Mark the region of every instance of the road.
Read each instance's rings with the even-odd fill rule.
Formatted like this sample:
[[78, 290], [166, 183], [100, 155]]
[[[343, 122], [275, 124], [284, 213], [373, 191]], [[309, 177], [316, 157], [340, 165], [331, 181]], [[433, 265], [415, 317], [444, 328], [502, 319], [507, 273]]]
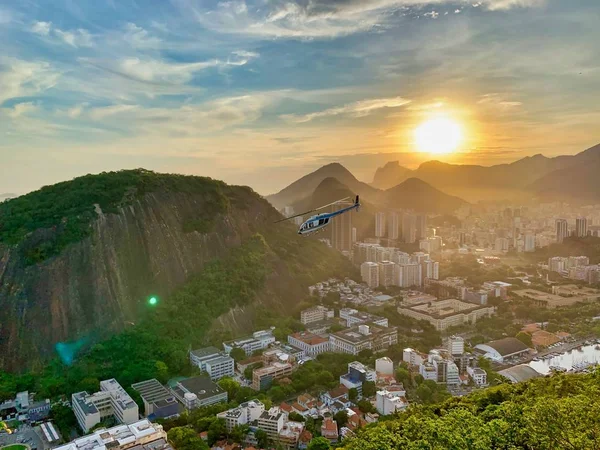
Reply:
[[30, 446], [31, 449], [42, 450], [46, 448], [46, 445], [40, 437], [32, 427], [28, 425], [21, 425], [18, 430], [15, 431], [11, 434], [4, 433], [0, 434], [0, 447], [8, 445], [21, 443]]

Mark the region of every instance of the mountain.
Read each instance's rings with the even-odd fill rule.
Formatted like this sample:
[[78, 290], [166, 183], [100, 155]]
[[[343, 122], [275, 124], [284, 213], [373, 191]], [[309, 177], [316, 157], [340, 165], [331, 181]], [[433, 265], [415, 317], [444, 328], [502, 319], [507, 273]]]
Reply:
[[397, 209], [411, 209], [419, 212], [423, 212], [441, 214], [449, 214], [467, 203], [460, 198], [448, 195], [435, 188], [429, 184], [417, 178], [411, 178], [398, 185], [385, 191], [384, 195], [386, 207]]
[[[151, 295], [161, 299], [160, 327], [140, 341], [154, 342], [155, 336], [165, 336], [182, 343], [201, 346], [213, 322], [219, 325], [211, 332], [232, 337], [230, 329], [242, 334], [253, 328], [254, 308], [264, 304], [271, 311], [285, 311], [306, 294], [307, 285], [335, 272], [348, 273], [349, 264], [341, 255], [318, 242], [301, 240], [291, 224], [272, 224], [282, 216], [250, 188], [233, 186], [209, 178], [159, 174], [143, 170], [134, 170], [90, 175], [54, 185], [0, 204], [0, 370], [17, 370], [34, 366], [69, 347], [99, 341], [135, 324], [149, 312], [147, 300]], [[202, 282], [203, 289], [173, 297], [174, 293], [205, 272], [212, 269]], [[247, 250], [226, 264], [214, 265], [241, 249]], [[252, 275], [250, 268], [259, 271], [250, 281], [243, 278]], [[179, 307], [168, 309], [171, 301], [174, 305], [179, 297]], [[194, 317], [193, 323], [185, 324], [186, 317]]]
[[579, 203], [596, 204], [600, 203], [600, 160], [569, 167], [552, 172], [536, 181], [528, 188], [537, 198], [548, 201], [565, 201], [575, 203]]
[[[310, 196], [293, 204], [294, 211], [298, 213], [311, 210], [319, 207], [348, 197], [353, 201], [356, 194], [352, 190], [335, 178], [328, 177], [320, 183]], [[349, 212], [352, 216], [352, 225], [357, 228], [357, 235], [359, 239], [366, 234], [367, 230], [372, 230], [374, 226], [374, 216], [377, 211], [377, 207], [367, 201], [361, 199], [361, 207], [359, 212]], [[324, 235], [316, 235], [317, 238], [322, 238]]]
[[437, 161], [431, 161], [421, 164], [418, 169], [413, 172], [413, 176], [425, 181], [435, 187], [449, 193], [463, 197], [470, 201], [483, 200], [489, 200], [518, 197], [522, 199], [524, 194], [529, 193], [529, 187], [539, 179], [555, 171], [591, 163], [600, 159], [600, 144], [574, 155], [565, 155], [549, 158], [539, 154], [521, 159], [509, 164], [504, 164], [491, 166], [465, 165], [450, 164]]
[[347, 187], [353, 192], [362, 196], [365, 200], [376, 198], [380, 191], [356, 179], [345, 167], [338, 163], [331, 163], [301, 178], [274, 195], [268, 196], [267, 200], [277, 208], [292, 205], [301, 200], [305, 199], [311, 195], [321, 182], [327, 178], [334, 178]]
[[400, 165], [398, 161], [391, 161], [376, 170], [373, 181], [371, 185], [376, 188], [385, 190], [394, 187], [412, 176], [413, 171]]

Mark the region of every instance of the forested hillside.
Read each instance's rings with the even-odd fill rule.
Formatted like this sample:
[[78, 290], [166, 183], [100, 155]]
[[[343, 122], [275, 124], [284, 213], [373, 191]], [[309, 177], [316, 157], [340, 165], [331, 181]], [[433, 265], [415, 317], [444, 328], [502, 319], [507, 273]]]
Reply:
[[503, 449], [560, 450], [564, 449], [589, 450], [600, 449], [600, 372], [588, 375], [559, 375], [518, 384], [505, 384], [474, 393], [464, 398], [453, 398], [436, 406], [411, 407], [407, 413], [400, 413], [396, 418], [373, 425], [359, 432], [358, 436], [343, 445], [344, 450], [390, 450], [395, 449], [418, 450], [478, 450]]

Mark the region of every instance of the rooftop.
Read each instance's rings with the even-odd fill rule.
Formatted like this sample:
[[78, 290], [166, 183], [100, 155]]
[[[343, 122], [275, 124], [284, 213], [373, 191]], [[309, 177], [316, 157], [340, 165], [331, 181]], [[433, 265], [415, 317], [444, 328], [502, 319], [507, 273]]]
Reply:
[[428, 315], [435, 318], [446, 317], [465, 312], [470, 312], [479, 309], [488, 308], [488, 306], [469, 303], [454, 299], [448, 299], [446, 300], [441, 300], [434, 302], [424, 303], [417, 305], [405, 307], [413, 311]]
[[221, 388], [208, 377], [192, 377], [181, 381], [177, 384], [179, 385], [173, 389], [178, 389], [180, 386], [184, 388], [179, 390], [185, 393], [185, 391], [196, 394], [200, 400], [224, 393], [225, 391]]
[[309, 332], [300, 332], [290, 335], [290, 336], [308, 345], [314, 346], [315, 345], [322, 344], [328, 342], [328, 339], [322, 337]]
[[525, 364], [521, 364], [500, 371], [499, 374], [509, 379], [514, 383], [525, 381], [534, 378], [541, 377], [542, 375], [534, 369], [529, 366]]
[[350, 342], [354, 344], [366, 341], [376, 337], [381, 334], [392, 333], [397, 332], [397, 327], [384, 327], [375, 325], [371, 324], [368, 324], [369, 328], [369, 334], [365, 335], [365, 334], [360, 333], [358, 325], [354, 327], [331, 334], [340, 339]]
[[519, 340], [513, 337], [509, 337], [489, 342], [484, 344], [492, 348], [498, 352], [501, 356], [505, 356], [514, 354], [519, 352], [523, 352], [529, 350], [529, 347]]
[[220, 352], [216, 347], [210, 346], [211, 347], [207, 347], [196, 350], [191, 351], [190, 353], [194, 356], [198, 358], [203, 358], [217, 354], [221, 353]]
[[160, 383], [156, 379], [153, 379], [133, 384], [131, 387], [138, 392], [144, 401], [150, 404], [172, 397], [172, 393]]

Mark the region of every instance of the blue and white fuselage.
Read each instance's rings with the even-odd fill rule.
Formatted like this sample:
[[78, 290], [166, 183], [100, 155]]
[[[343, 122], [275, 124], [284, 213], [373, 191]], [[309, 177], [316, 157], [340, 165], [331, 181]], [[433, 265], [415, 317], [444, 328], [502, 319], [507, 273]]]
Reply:
[[353, 205], [347, 207], [331, 213], [324, 213], [312, 216], [301, 224], [298, 231], [298, 234], [303, 235], [309, 235], [317, 232], [323, 229], [330, 224], [333, 218], [340, 215], [354, 210], [358, 210], [360, 206], [358, 195]]

